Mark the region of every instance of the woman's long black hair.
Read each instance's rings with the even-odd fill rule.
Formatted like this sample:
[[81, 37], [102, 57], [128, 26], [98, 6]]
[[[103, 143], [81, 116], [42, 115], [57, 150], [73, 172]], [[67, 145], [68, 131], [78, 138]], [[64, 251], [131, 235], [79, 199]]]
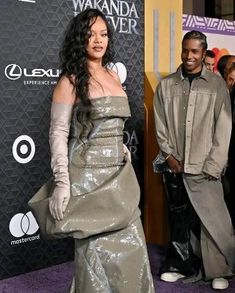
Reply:
[[96, 9], [87, 9], [79, 14], [71, 20], [66, 31], [64, 40], [60, 51], [61, 71], [60, 77], [67, 76], [74, 87], [76, 98], [76, 102], [80, 100], [78, 105], [79, 111], [79, 115], [82, 120], [89, 120], [91, 109], [91, 102], [89, 98], [89, 79], [91, 75], [88, 70], [87, 61], [87, 53], [86, 48], [89, 41], [89, 35], [90, 29], [94, 22], [96, 21], [97, 17], [101, 17], [105, 23], [107, 27], [108, 36], [109, 40], [106, 52], [102, 60], [103, 66], [113, 61], [113, 47], [112, 32], [105, 16], [102, 12]]

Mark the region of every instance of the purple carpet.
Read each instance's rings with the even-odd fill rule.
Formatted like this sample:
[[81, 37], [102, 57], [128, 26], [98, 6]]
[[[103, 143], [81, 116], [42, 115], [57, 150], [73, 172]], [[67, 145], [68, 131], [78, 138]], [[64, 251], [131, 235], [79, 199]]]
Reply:
[[[25, 274], [0, 281], [0, 293], [31, 293], [35, 292], [42, 293], [67, 293], [73, 274], [73, 263], [71, 262], [62, 264]], [[155, 290], [158, 293], [204, 293], [217, 292], [210, 288], [210, 283], [199, 282], [192, 284], [184, 284], [181, 280], [174, 283], [168, 283], [160, 281], [157, 275], [164, 256], [164, 250], [156, 245], [150, 244], [149, 243], [148, 248], [152, 272], [154, 280]], [[230, 282], [230, 288], [220, 291], [226, 293], [235, 293], [235, 277]]]

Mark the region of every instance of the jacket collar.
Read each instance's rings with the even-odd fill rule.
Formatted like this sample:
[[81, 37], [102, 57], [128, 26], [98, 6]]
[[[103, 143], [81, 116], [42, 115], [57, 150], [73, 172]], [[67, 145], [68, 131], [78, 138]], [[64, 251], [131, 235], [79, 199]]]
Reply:
[[[207, 69], [205, 65], [203, 64], [201, 75], [197, 78], [201, 78], [207, 81], [209, 81], [209, 77], [210, 71], [208, 70]], [[177, 80], [180, 81], [184, 80], [186, 78], [183, 76], [182, 69], [182, 63], [177, 69], [176, 74], [177, 76]]]

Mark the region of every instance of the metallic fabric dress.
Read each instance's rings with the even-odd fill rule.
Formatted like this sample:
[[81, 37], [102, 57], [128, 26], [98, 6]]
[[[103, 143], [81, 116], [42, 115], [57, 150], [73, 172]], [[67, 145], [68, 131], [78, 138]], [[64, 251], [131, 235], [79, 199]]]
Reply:
[[71, 185], [71, 200], [59, 229], [60, 233], [64, 228], [75, 240], [75, 275], [69, 292], [73, 293], [154, 293], [153, 284], [142, 225], [140, 219], [140, 212], [138, 207], [140, 194], [139, 187], [133, 168], [129, 160], [125, 157], [123, 149], [123, 129], [125, 120], [131, 115], [127, 98], [123, 96], [105, 96], [92, 100], [92, 129], [87, 136], [80, 139], [80, 129], [75, 112], [73, 116], [71, 128], [71, 136], [69, 142], [69, 170]]

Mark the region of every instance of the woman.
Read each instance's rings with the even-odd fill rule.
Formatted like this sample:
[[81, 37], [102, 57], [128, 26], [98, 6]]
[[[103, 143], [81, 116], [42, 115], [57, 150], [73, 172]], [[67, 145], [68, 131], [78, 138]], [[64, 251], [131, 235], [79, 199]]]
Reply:
[[138, 208], [139, 198], [139, 186], [128, 156], [128, 150], [123, 144], [123, 128], [125, 120], [131, 116], [127, 98], [116, 73], [106, 67], [107, 63], [112, 61], [112, 39], [111, 32], [105, 17], [101, 12], [95, 9], [89, 9], [76, 16], [71, 22], [66, 34], [60, 55], [62, 63], [62, 72], [53, 94], [50, 134], [51, 162], [54, 178], [55, 186], [49, 201], [49, 209], [51, 214], [46, 221], [47, 231], [52, 231], [55, 235], [72, 236], [75, 240], [75, 276], [70, 292], [90, 293], [95, 292], [106, 293], [110, 292], [129, 293], [150, 293], [154, 291], [145, 241]]

